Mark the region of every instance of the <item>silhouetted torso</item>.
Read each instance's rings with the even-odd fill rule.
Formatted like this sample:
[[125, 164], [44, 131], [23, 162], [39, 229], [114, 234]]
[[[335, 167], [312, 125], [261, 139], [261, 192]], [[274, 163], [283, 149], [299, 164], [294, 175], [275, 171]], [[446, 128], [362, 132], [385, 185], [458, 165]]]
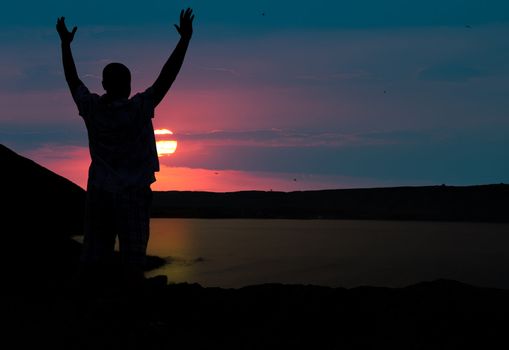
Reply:
[[159, 171], [159, 165], [152, 122], [154, 114], [154, 105], [151, 88], [130, 98], [110, 99], [108, 95], [100, 96], [91, 92], [82, 84], [77, 88], [73, 97], [86, 124], [92, 161], [90, 166], [88, 184], [105, 190], [114, 192], [128, 188], [146, 186], [155, 181], [154, 172]]

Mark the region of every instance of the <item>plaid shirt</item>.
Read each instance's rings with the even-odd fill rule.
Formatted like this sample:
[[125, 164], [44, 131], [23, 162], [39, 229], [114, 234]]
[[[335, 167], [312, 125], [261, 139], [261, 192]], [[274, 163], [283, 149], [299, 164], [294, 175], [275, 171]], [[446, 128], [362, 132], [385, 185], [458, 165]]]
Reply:
[[101, 96], [90, 92], [84, 84], [80, 84], [72, 96], [87, 127], [90, 153], [92, 161], [89, 170], [88, 185], [111, 192], [118, 192], [129, 188], [143, 187], [155, 181], [154, 172], [159, 171], [159, 164], [152, 121], [154, 114], [153, 92], [151, 87], [129, 99], [125, 98], [108, 103], [105, 95]]

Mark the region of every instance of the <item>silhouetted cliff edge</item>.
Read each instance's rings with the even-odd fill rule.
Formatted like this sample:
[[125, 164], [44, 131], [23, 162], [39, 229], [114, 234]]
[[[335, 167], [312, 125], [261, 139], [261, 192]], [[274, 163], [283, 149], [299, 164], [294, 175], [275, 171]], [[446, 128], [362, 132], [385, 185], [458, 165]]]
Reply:
[[44, 236], [61, 235], [66, 236], [81, 234], [83, 229], [83, 217], [85, 201], [85, 192], [81, 187], [26, 158], [19, 155], [3, 145], [0, 145], [0, 160], [2, 167], [0, 174], [0, 182], [2, 197], [2, 206], [6, 220], [13, 228], [22, 229], [24, 233], [36, 236], [44, 234], [39, 231], [41, 227], [51, 229]]
[[33, 286], [37, 289], [48, 283], [55, 283], [74, 272], [81, 249], [80, 244], [71, 239], [72, 235], [81, 234], [83, 229], [83, 217], [85, 201], [85, 191], [75, 184], [28, 159], [17, 154], [3, 145], [0, 145], [0, 160], [2, 167], [0, 178], [2, 209], [2, 254], [0, 254], [0, 271], [3, 278], [4, 290], [9, 289], [17, 290]]

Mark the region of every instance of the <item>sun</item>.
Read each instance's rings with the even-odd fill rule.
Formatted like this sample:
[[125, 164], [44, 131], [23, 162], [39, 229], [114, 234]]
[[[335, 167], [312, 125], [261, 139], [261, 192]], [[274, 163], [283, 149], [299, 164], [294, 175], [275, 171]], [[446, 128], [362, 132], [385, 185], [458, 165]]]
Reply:
[[167, 129], [157, 129], [153, 132], [156, 136], [156, 145], [159, 158], [160, 157], [168, 156], [176, 152], [177, 146], [177, 141], [169, 139], [173, 133], [173, 132]]

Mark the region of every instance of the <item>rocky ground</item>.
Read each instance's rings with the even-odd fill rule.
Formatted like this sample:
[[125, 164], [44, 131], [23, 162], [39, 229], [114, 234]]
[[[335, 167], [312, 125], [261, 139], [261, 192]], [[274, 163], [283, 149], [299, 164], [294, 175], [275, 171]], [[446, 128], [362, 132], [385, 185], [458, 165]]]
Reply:
[[13, 348], [114, 349], [224, 348], [231, 349], [305, 348], [328, 349], [439, 349], [474, 348], [504, 348], [508, 345], [507, 332], [509, 321], [509, 291], [474, 287], [453, 281], [439, 280], [396, 289], [367, 287], [349, 289], [296, 285], [260, 285], [236, 289], [204, 288], [195, 284], [167, 284], [161, 279], [152, 281], [151, 285], [137, 291], [113, 287], [89, 290], [78, 290], [67, 285], [43, 290], [34, 289], [4, 297], [3, 317], [6, 334], [13, 338]]

